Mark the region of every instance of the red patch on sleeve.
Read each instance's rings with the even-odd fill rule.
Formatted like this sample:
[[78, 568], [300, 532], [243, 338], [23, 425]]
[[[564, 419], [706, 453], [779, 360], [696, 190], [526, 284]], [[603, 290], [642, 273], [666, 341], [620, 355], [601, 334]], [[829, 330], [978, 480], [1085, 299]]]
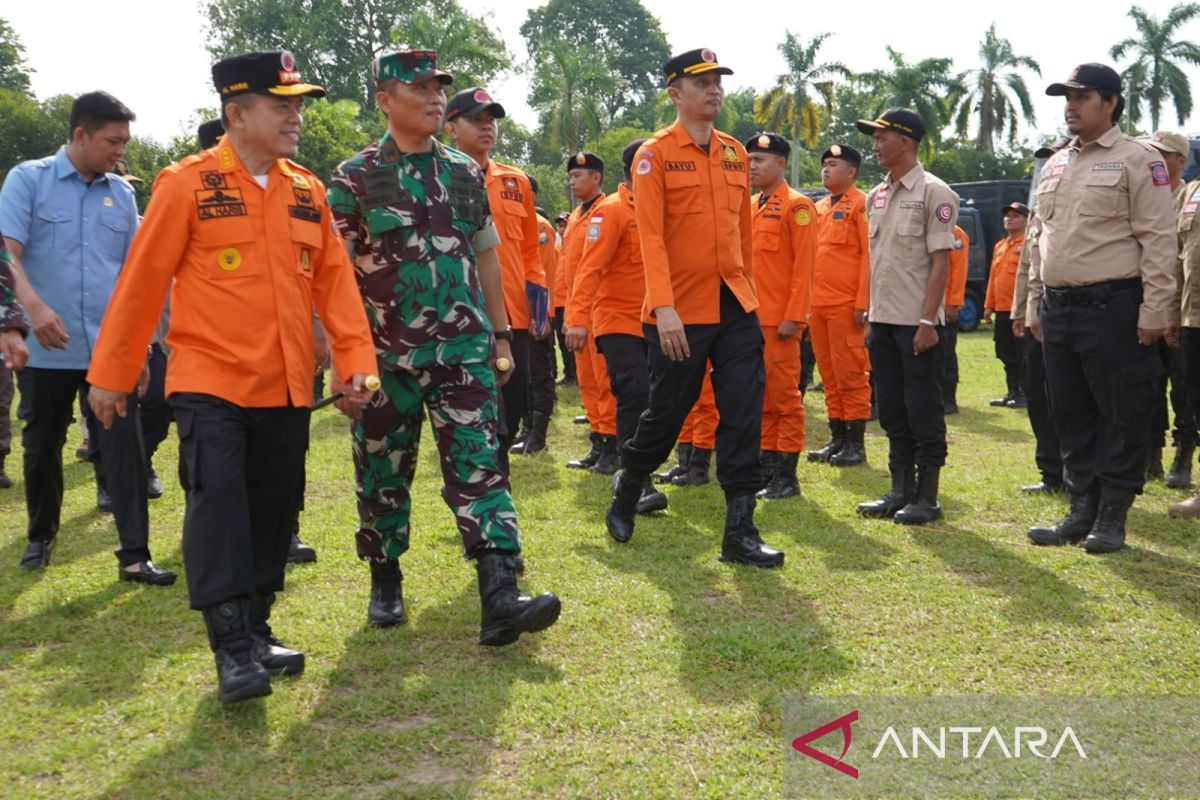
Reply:
[[1150, 170], [1153, 183], [1156, 186], [1165, 186], [1169, 185], [1169, 173], [1163, 161], [1155, 161], [1150, 163]]

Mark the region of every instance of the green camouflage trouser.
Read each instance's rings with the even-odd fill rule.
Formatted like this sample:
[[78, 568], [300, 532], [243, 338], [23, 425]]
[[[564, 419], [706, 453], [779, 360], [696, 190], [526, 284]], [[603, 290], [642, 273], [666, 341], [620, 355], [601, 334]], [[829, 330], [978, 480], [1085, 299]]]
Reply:
[[383, 370], [381, 391], [376, 393], [352, 428], [360, 527], [356, 536], [359, 558], [378, 560], [398, 557], [409, 548], [410, 489], [416, 466], [421, 429], [427, 407], [435, 434], [445, 486], [443, 498], [454, 513], [466, 555], [472, 556], [487, 548], [520, 552], [516, 515], [508, 481], [500, 466], [495, 377], [488, 362], [450, 366], [437, 365], [423, 371]]

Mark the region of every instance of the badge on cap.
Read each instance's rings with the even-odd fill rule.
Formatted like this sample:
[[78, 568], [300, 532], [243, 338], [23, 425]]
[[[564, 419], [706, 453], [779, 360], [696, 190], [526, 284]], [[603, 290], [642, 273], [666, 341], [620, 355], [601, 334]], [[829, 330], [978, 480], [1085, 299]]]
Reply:
[[288, 51], [282, 51], [280, 58], [281, 66], [284, 71], [294, 71], [296, 68], [296, 64], [295, 59], [292, 53]]
[[765, 134], [763, 134], [758, 137], [757, 141], [757, 145], [761, 148], [767, 148], [771, 145], [771, 140], [769, 136]]
[[842, 149], [840, 145], [834, 144], [829, 149], [830, 154], [834, 157], [840, 157], [842, 154]]
[[710, 49], [702, 49], [700, 56], [703, 62], [710, 63], [716, 62], [716, 56], [714, 52]]
[[935, 213], [938, 219], [942, 222], [949, 222], [953, 215], [953, 206], [949, 203], [943, 203], [936, 207]]
[[587, 163], [587, 159], [585, 155], [581, 152], [575, 156], [575, 160], [576, 164], [580, 165], [584, 165]]
[[473, 95], [474, 99], [478, 103], [490, 103], [491, 99], [487, 92], [482, 89], [477, 89]]
[[242, 255], [238, 249], [230, 247], [222, 249], [217, 256], [217, 261], [218, 265], [222, 270], [229, 271], [233, 271], [239, 268], [242, 262]]

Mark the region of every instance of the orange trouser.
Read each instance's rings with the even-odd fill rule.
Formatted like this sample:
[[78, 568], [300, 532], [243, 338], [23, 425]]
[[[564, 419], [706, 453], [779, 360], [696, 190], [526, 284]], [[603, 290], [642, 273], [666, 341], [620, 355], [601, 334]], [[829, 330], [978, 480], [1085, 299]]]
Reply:
[[803, 452], [805, 439], [803, 398], [798, 387], [800, 376], [800, 335], [785, 339], [778, 339], [776, 326], [763, 326], [765, 380], [760, 450], [793, 453]]
[[715, 434], [719, 419], [710, 375], [706, 374], [701, 389], [701, 393], [685, 421], [678, 438], [679, 443], [686, 443], [702, 449], [713, 450], [715, 446]]
[[851, 420], [867, 420], [870, 415], [870, 388], [868, 378], [870, 366], [866, 348], [864, 330], [855, 324], [853, 307], [813, 308], [811, 315], [810, 328], [813, 347], [824, 388], [824, 394], [827, 414], [830, 419]]
[[602, 435], [616, 435], [616, 400], [611, 391], [604, 356], [595, 350], [594, 343], [589, 339], [581, 351], [576, 354], [577, 376], [581, 397], [590, 425], [592, 433]]

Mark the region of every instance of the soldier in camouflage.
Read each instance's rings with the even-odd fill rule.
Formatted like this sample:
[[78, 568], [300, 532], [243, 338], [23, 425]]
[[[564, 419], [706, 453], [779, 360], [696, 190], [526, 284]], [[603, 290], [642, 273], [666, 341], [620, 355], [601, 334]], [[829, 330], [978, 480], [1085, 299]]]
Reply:
[[517, 521], [508, 481], [499, 461], [497, 392], [509, 374], [495, 366], [501, 356], [512, 363], [496, 246], [498, 242], [480, 169], [469, 157], [434, 140], [446, 108], [445, 87], [453, 78], [438, 69], [435, 51], [400, 51], [381, 55], [373, 64], [379, 106], [389, 121], [387, 134], [337, 167], [328, 187], [328, 203], [353, 259], [376, 347], [383, 389], [360, 412], [352, 427], [360, 523], [357, 538], [358, 556], [370, 563], [372, 583], [368, 622], [383, 628], [406, 621], [398, 559], [408, 548], [412, 482], [424, 414], [427, 409], [434, 428], [445, 486], [442, 495], [454, 513], [466, 555], [476, 561], [482, 606], [481, 645], [513, 643], [521, 633], [540, 631], [557, 621], [561, 603], [552, 593], [533, 598], [519, 596], [515, 577], [520, 549]]
[[23, 368], [29, 355], [24, 340], [28, 330], [23, 311], [15, 297], [15, 277], [10, 267], [11, 257], [1, 236], [0, 238], [0, 488], [10, 488], [13, 484], [3, 468], [11, 443], [10, 409], [13, 396], [13, 383], [12, 370]]

